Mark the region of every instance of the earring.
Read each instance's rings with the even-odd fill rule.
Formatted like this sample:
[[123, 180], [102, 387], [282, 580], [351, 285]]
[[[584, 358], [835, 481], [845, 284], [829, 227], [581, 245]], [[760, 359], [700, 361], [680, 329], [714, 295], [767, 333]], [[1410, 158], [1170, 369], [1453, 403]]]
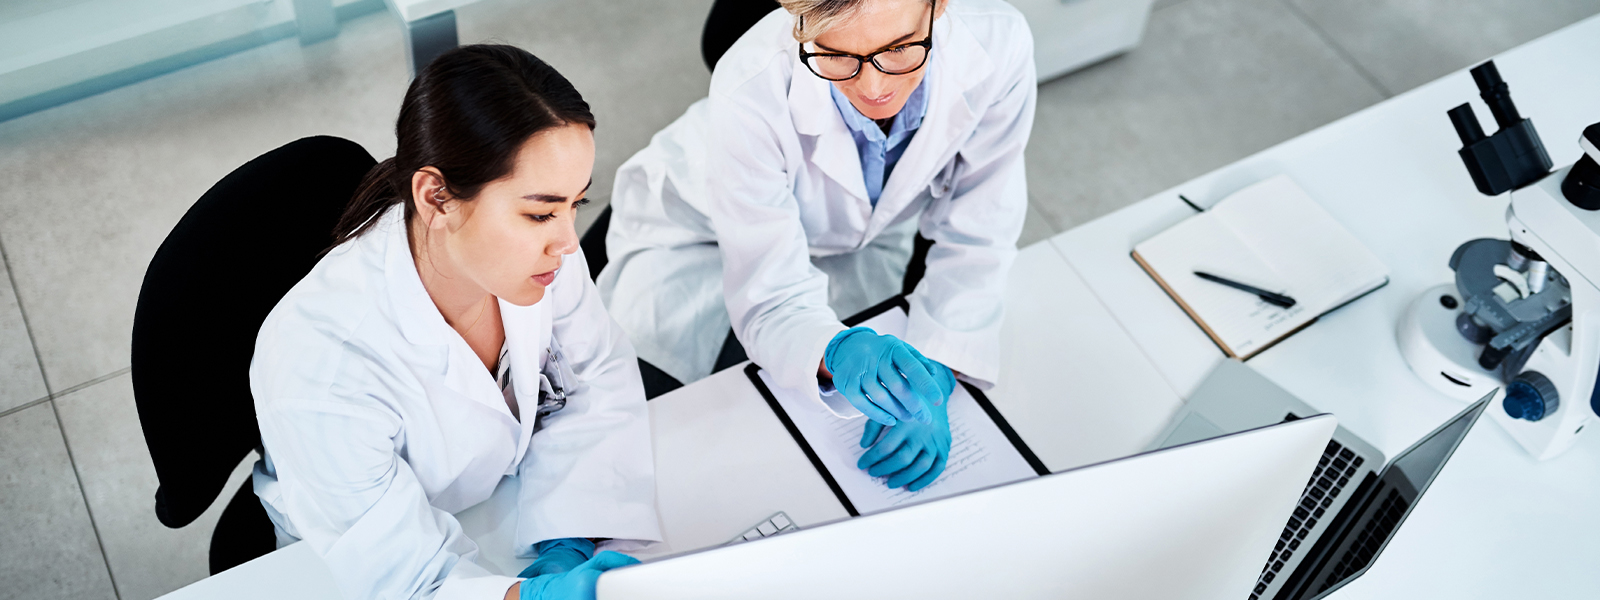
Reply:
[[443, 197], [444, 188], [441, 186], [435, 190], [432, 199], [439, 207], [442, 211], [443, 206], [446, 201]]

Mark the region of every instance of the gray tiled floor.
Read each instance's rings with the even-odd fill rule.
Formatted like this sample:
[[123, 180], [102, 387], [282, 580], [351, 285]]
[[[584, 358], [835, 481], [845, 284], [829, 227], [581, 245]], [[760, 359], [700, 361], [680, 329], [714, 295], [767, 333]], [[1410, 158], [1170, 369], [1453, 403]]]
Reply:
[[591, 0], [544, 0], [534, 3], [520, 1], [485, 2], [468, 6], [459, 11], [462, 40], [503, 42], [521, 46], [560, 69], [584, 95], [595, 115], [597, 152], [591, 198], [594, 207], [584, 213], [579, 225], [585, 229], [609, 199], [616, 167], [648, 143], [651, 136], [680, 116], [691, 103], [705, 96], [711, 77], [700, 56], [700, 34], [712, 1], [708, 0], [656, 0], [648, 2], [595, 2]]
[[1022, 232], [1018, 240], [1018, 247], [1025, 247], [1034, 243], [1048, 238], [1055, 235], [1056, 231], [1049, 223], [1048, 219], [1037, 209], [1037, 201], [1030, 201]]
[[1383, 97], [1288, 8], [1275, 0], [1187, 0], [1153, 13], [1142, 45], [1132, 52], [1040, 86], [1035, 129], [1027, 153], [1030, 192], [1054, 229], [1061, 232], [1152, 194], [1372, 104]]
[[0, 418], [0, 541], [0, 599], [75, 598], [94, 599], [114, 597], [113, 587], [51, 403], [41, 403]]
[[[175, 589], [205, 573], [205, 543], [221, 505], [186, 530], [166, 530], [150, 514], [154, 483], [125, 372], [132, 311], [146, 262], [189, 203], [232, 168], [284, 142], [315, 133], [354, 138], [380, 158], [393, 153], [392, 123], [407, 80], [398, 25], [383, 13], [346, 23], [338, 39], [305, 47], [287, 40], [0, 124], [0, 240], [10, 277], [0, 277], [0, 541], [0, 598], [107, 597], [141, 600]], [[1158, 0], [1143, 44], [1133, 52], [1043, 85], [1028, 160], [1031, 201], [1022, 242], [1037, 241], [1598, 11], [1600, 0], [1541, 0], [1536, 11], [1520, 0]], [[709, 77], [698, 54], [699, 30], [711, 0], [483, 0], [458, 11], [462, 41], [501, 41], [527, 47], [567, 74], [590, 101], [598, 118], [595, 200], [603, 206], [615, 168], [703, 93]], [[15, 407], [56, 392], [58, 398], [16, 411]]]
[[1600, 12], [1600, 0], [1475, 0], [1464, 2], [1429, 0], [1287, 0], [1364, 69], [1390, 94], [1403, 92], [1589, 16]]
[[306, 135], [333, 134], [359, 140], [378, 156], [392, 154], [393, 113], [407, 82], [398, 26], [377, 15], [350, 23], [339, 38], [306, 48], [286, 40], [0, 124], [0, 233], [49, 383], [59, 391], [127, 367], [133, 309], [146, 264], [167, 232], [194, 200], [229, 171], [269, 149]]
[[0, 414], [30, 402], [47, 396], [47, 391], [22, 313], [11, 284], [9, 274], [4, 264], [0, 264]]
[[241, 464], [230, 477], [225, 494], [195, 521], [181, 529], [169, 529], [158, 521], [153, 510], [157, 479], [144, 439], [133, 395], [130, 375], [123, 374], [85, 389], [55, 399], [65, 437], [73, 447], [73, 457], [121, 600], [149, 600], [207, 575], [210, 534], [228, 500], [248, 476], [254, 455]]

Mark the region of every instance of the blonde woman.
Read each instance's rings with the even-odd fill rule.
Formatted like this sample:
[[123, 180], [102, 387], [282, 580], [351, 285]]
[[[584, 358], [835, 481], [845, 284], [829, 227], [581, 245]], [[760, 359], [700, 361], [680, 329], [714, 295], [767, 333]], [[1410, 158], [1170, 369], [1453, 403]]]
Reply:
[[[696, 104], [619, 169], [611, 201], [614, 213], [607, 240], [610, 262], [598, 280], [602, 296], [646, 362], [684, 383], [709, 374], [730, 328], [752, 360], [769, 371], [779, 385], [812, 395], [842, 416], [867, 415], [860, 466], [893, 487], [922, 488], [942, 473], [951, 441], [942, 406], [960, 376], [982, 388], [996, 381], [1002, 292], [1028, 204], [1022, 156], [1032, 124], [1036, 92], [1031, 35], [1021, 14], [1001, 0], [781, 0], [782, 6], [751, 28], [717, 63], [708, 98]], [[909, 297], [910, 319], [904, 339], [842, 325], [839, 319], [900, 292], [916, 232], [934, 242], [926, 257], [926, 274]]]

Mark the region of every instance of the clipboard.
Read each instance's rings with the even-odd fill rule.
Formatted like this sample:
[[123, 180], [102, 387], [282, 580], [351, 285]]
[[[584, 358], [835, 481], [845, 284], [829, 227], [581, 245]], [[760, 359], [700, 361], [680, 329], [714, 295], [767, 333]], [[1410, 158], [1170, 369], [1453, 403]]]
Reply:
[[[862, 512], [845, 491], [845, 487], [829, 468], [818, 451], [806, 437], [801, 428], [762, 378], [760, 366], [753, 363], [745, 367], [745, 373], [799, 447], [850, 516], [860, 516]], [[1025, 464], [1032, 476], [1048, 475], [1049, 471], [983, 393], [974, 386], [957, 381], [972, 398], [984, 417], [992, 424]], [[891, 310], [909, 311], [909, 305], [903, 296], [896, 296], [844, 320], [846, 326], [855, 326]], [[966, 490], [956, 489], [937, 496], [952, 495]], [[859, 472], [849, 475], [858, 478], [862, 476]], [[942, 473], [940, 481], [946, 477]]]

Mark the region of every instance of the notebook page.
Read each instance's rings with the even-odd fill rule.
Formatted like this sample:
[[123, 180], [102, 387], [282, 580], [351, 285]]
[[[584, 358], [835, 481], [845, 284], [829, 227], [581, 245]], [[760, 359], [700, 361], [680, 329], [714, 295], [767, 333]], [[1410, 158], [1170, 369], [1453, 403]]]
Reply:
[[[1017, 449], [971, 395], [959, 384], [947, 403], [953, 444], [945, 470], [934, 483], [915, 493], [886, 487], [886, 478], [875, 478], [855, 466], [866, 450], [859, 445], [867, 418], [844, 419], [835, 416], [822, 405], [795, 391], [777, 387], [764, 369], [759, 376], [859, 513], [863, 515], [1038, 476]], [[903, 335], [907, 317], [903, 311], [892, 309], [862, 324], [881, 333]]]
[[1216, 218], [1268, 265], [1286, 286], [1287, 293], [1318, 315], [1385, 282], [1389, 272], [1382, 262], [1286, 175], [1279, 175], [1248, 187], [1228, 197], [1212, 211]]
[[1244, 357], [1289, 333], [1318, 314], [1307, 309], [1303, 302], [1286, 310], [1270, 304], [1249, 293], [1201, 279], [1192, 273], [1201, 271], [1275, 292], [1288, 290], [1288, 280], [1283, 277], [1209, 212], [1193, 216], [1135, 247], [1135, 251], [1160, 277], [1174, 295], [1189, 307], [1234, 356]]

